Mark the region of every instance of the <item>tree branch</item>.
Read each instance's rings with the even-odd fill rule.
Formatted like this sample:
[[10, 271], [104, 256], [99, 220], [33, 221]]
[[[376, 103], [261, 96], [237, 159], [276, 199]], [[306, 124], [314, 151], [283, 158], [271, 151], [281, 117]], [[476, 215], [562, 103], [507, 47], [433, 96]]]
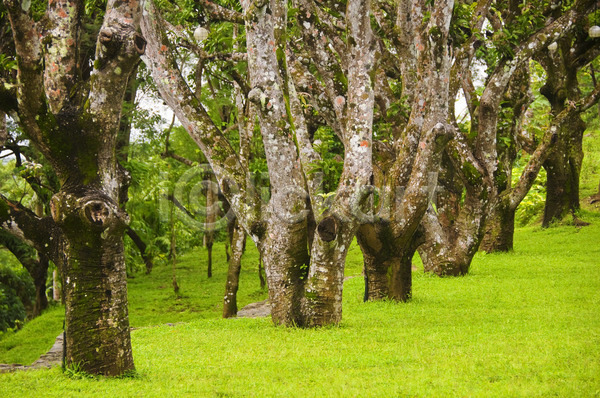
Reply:
[[162, 97], [173, 110], [184, 127], [196, 142], [211, 164], [221, 188], [228, 200], [239, 211], [240, 219], [246, 230], [250, 230], [250, 225], [258, 221], [260, 206], [260, 197], [247, 183], [246, 177], [247, 171], [241, 164], [237, 154], [227, 139], [215, 125], [199, 101], [183, 78], [172, 53], [169, 49], [170, 45], [164, 32], [160, 16], [150, 0], [145, 0], [144, 7], [147, 12], [143, 14], [141, 26], [144, 36], [148, 42], [146, 63], [149, 67]]
[[82, 2], [77, 0], [67, 0], [66, 2], [60, 1], [49, 2], [47, 12], [49, 35], [51, 41], [48, 45], [48, 50], [44, 52], [44, 61], [46, 66], [44, 70], [44, 78], [45, 90], [49, 108], [52, 113], [57, 114], [70, 102], [73, 95], [73, 90], [78, 82], [79, 74], [74, 72], [78, 69], [79, 56], [81, 13]]
[[530, 158], [517, 184], [505, 194], [508, 198], [510, 206], [514, 211], [528, 193], [549, 153], [551, 148], [558, 138], [557, 132], [562, 124], [576, 115], [584, 112], [598, 102], [600, 98], [600, 83], [594, 91], [576, 103], [567, 103], [567, 107], [558, 115], [554, 119], [551, 125], [544, 135], [542, 141]]

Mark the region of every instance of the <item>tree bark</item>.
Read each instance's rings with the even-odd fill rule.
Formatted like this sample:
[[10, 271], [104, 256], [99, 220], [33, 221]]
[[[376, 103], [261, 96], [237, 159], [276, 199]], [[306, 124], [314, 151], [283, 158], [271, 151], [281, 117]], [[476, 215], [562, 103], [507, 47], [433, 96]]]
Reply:
[[[502, 154], [498, 146], [498, 125], [503, 97], [514, 74], [536, 54], [548, 52], [543, 50], [552, 40], [557, 40], [572, 31], [593, 6], [595, 2], [583, 0], [566, 11], [558, 10], [548, 23], [513, 46], [511, 56], [500, 59], [487, 79], [483, 94], [477, 98], [468, 70], [474, 58], [475, 48], [473, 41], [478, 35], [472, 35], [471, 41], [466, 41], [467, 49], [458, 53], [465, 58], [458, 57], [455, 66], [458, 70], [452, 75], [453, 80], [458, 80], [468, 101], [469, 111], [471, 115], [471, 132], [469, 137], [457, 131], [456, 139], [451, 143], [447, 152], [450, 162], [445, 166], [451, 168], [459, 176], [464, 188], [454, 193], [456, 202], [460, 204], [454, 211], [430, 209], [423, 221], [426, 242], [419, 250], [426, 269], [441, 275], [463, 275], [467, 273], [473, 257], [479, 247], [484, 235], [485, 224], [493, 209], [501, 200], [501, 188], [507, 178], [502, 167]], [[464, 195], [464, 200], [459, 199]]]
[[[369, 225], [362, 225], [357, 234], [357, 239], [362, 251], [364, 259], [364, 274], [365, 286], [364, 301], [375, 301], [386, 299], [402, 302], [408, 302], [412, 297], [412, 259], [418, 246], [423, 243], [418, 233], [406, 242], [398, 239], [392, 239], [393, 235], [389, 229], [382, 231], [381, 229], [387, 227], [380, 225], [375, 226]], [[388, 237], [384, 241], [383, 237]]]
[[[118, 216], [108, 222], [101, 221], [93, 214], [100, 209], [107, 209], [100, 200], [89, 200], [82, 203], [81, 199], [64, 196], [61, 204], [55, 199], [55, 208], [60, 207], [62, 211], [54, 213], [78, 228], [68, 232], [67, 262], [63, 273], [67, 277], [64, 285], [66, 302], [66, 358], [68, 364], [80, 364], [85, 371], [96, 374], [117, 375], [133, 368], [129, 328], [127, 304], [126, 274], [122, 236], [125, 225]], [[85, 219], [80, 216], [81, 212], [91, 214]]]
[[486, 233], [480, 247], [480, 249], [489, 253], [494, 252], [508, 252], [513, 250], [514, 244], [515, 214], [516, 210], [504, 200], [497, 204], [488, 218], [486, 224]]

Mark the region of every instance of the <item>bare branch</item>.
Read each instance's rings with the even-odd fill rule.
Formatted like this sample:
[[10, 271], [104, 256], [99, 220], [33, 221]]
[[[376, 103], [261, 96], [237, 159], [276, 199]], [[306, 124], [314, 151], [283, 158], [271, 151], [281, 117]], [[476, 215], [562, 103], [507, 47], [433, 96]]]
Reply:
[[59, 112], [69, 103], [73, 93], [73, 89], [77, 83], [79, 76], [74, 72], [78, 67], [79, 57], [81, 12], [82, 2], [77, 0], [69, 0], [65, 2], [56, 1], [49, 2], [47, 10], [49, 34], [51, 41], [48, 45], [48, 50], [44, 52], [44, 61], [46, 66], [44, 70], [44, 78], [45, 90], [50, 111], [55, 114]]

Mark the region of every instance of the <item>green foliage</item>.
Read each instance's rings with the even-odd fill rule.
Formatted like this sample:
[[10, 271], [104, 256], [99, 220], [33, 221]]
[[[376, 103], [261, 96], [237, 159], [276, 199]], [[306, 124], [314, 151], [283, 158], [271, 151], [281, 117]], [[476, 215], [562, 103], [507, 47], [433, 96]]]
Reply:
[[[518, 10], [506, 10], [513, 4], [509, 2], [499, 2], [494, 5], [492, 11], [502, 24], [502, 29], [494, 31], [491, 26], [484, 34], [477, 34], [477, 47], [476, 56], [480, 59], [484, 61], [487, 66], [487, 74], [491, 74], [498, 64], [503, 61], [512, 59], [516, 51], [526, 39], [543, 27], [547, 20], [547, 16], [542, 11], [550, 5], [550, 0], [545, 0], [537, 2], [523, 2], [518, 4]], [[510, 19], [504, 20], [505, 16]]]
[[343, 158], [344, 150], [343, 145], [332, 130], [327, 127], [320, 127], [314, 134], [313, 146], [316, 152], [320, 154], [321, 160], [314, 164], [312, 169], [307, 172], [312, 173], [321, 173], [323, 178], [322, 189], [322, 193], [327, 193], [334, 192], [337, 188], [343, 167]]
[[[129, 190], [129, 200], [127, 204], [127, 211], [131, 219], [130, 226], [142, 239], [147, 245], [146, 253], [155, 258], [157, 264], [166, 262], [170, 243], [170, 214], [168, 208], [169, 198], [181, 176], [189, 167], [171, 159], [163, 159], [159, 154], [162, 150], [160, 141], [151, 139], [150, 142], [133, 143], [130, 147], [130, 154], [129, 159], [125, 166], [132, 176], [132, 184]], [[176, 222], [177, 250], [180, 254], [201, 243], [197, 230], [186, 227], [178, 219]], [[126, 243], [126, 254], [129, 273], [133, 273], [141, 270], [143, 266], [138, 249], [127, 238]], [[188, 195], [187, 198], [179, 198], [184, 206], [192, 211], [196, 210], [189, 204], [193, 197]], [[187, 134], [183, 135], [179, 132], [172, 137], [172, 142], [176, 142], [183, 137], [189, 140]], [[187, 144], [187, 151], [194, 153], [196, 146]], [[183, 155], [190, 155], [184, 150]]]
[[19, 177], [19, 174], [25, 176], [37, 168], [37, 165], [26, 163], [20, 167], [16, 167], [14, 160], [4, 163], [0, 161], [0, 192], [9, 199], [20, 202], [25, 205], [29, 205], [33, 197], [33, 192], [31, 188], [24, 179]]
[[5, 71], [17, 70], [17, 64], [16, 60], [12, 56], [5, 54], [0, 54], [0, 72]]

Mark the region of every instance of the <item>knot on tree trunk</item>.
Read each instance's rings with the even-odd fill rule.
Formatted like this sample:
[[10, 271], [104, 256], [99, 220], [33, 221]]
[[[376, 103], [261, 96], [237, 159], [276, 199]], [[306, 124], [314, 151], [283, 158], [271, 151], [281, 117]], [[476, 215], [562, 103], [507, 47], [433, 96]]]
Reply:
[[265, 93], [262, 89], [258, 87], [253, 87], [248, 93], [248, 100], [259, 106], [261, 110], [265, 110], [268, 106], [270, 103], [269, 99]]
[[66, 193], [62, 192], [57, 194], [53, 197], [50, 205], [52, 217], [58, 225], [70, 225], [74, 227], [68, 229], [75, 232], [85, 230], [90, 230], [98, 232], [109, 232], [114, 233], [125, 230], [129, 222], [129, 218], [127, 214], [123, 212], [115, 202], [102, 192], [90, 192], [80, 196], [73, 193]]
[[338, 228], [336, 219], [332, 216], [328, 216], [321, 220], [317, 227], [317, 231], [321, 239], [326, 242], [330, 242], [334, 240], [337, 236], [337, 232]]
[[99, 33], [98, 40], [99, 45], [97, 59], [101, 62], [95, 69], [100, 69], [107, 65], [107, 61], [124, 56], [130, 58], [133, 62], [137, 62], [139, 56], [145, 54], [146, 44], [146, 40], [134, 29], [133, 25], [124, 22], [114, 21], [112, 25], [103, 27]]

